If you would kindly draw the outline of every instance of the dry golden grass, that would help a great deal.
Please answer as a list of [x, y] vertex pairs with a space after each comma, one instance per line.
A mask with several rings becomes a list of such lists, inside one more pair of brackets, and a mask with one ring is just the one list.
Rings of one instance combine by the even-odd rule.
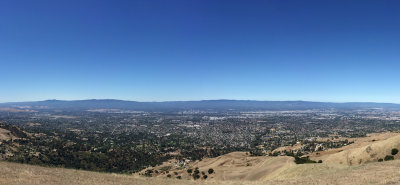
[[[186, 171], [189, 168], [193, 168], [198, 167], [200, 172], [203, 171], [207, 173], [208, 169], [213, 168], [216, 173], [209, 175], [207, 180], [242, 180], [251, 181], [271, 179], [276, 175], [283, 169], [285, 169], [295, 165], [292, 157], [285, 156], [273, 157], [252, 157], [246, 154], [246, 152], [234, 152], [214, 158], [206, 158], [201, 161], [198, 161], [190, 163], [188, 168], [184, 169], [179, 168], [176, 164], [174, 160], [165, 163], [155, 168], [148, 168], [150, 169], [154, 169], [159, 171], [163, 171], [161, 169], [168, 166], [171, 167], [169, 175], [175, 172], [184, 179], [192, 179]], [[158, 177], [162, 177], [166, 178], [167, 174], [159, 174]], [[172, 175], [173, 178], [177, 175]], [[146, 169], [141, 172], [144, 173]]]
[[[207, 171], [209, 167], [214, 169], [216, 173], [209, 176], [208, 180], [191, 180], [185, 169], [171, 169], [169, 173], [178, 172], [184, 179], [180, 180], [176, 179], [174, 174], [172, 178], [167, 178], [165, 174], [149, 178], [140, 176], [136, 174], [132, 175], [127, 175], [104, 173], [99, 173], [69, 169], [55, 168], [49, 168], [5, 162], [0, 162], [0, 184], [40, 185], [44, 184], [79, 185], [97, 184], [114, 185], [118, 184], [147, 185], [181, 185], [204, 184], [217, 185], [221, 184], [232, 185], [238, 185], [285, 184], [294, 184], [298, 185], [307, 184], [329, 184], [348, 185], [358, 184], [362, 185], [367, 184], [400, 184], [400, 160], [377, 162], [362, 163], [359, 165], [349, 165], [344, 161], [371, 158], [371, 154], [377, 153], [376, 157], [387, 155], [393, 147], [400, 147], [400, 135], [391, 133], [372, 135], [371, 137], [358, 140], [353, 146], [348, 146], [341, 148], [342, 152], [328, 152], [321, 154], [321, 158], [325, 159], [327, 163], [317, 164], [305, 164], [297, 165], [293, 163], [293, 158], [284, 156], [278, 157], [251, 157], [242, 152], [235, 152], [215, 158], [211, 158], [191, 163], [192, 168], [199, 167], [200, 171]], [[159, 169], [166, 165], [173, 166], [173, 162], [167, 162], [155, 169]], [[373, 143], [371, 139], [378, 140]]]
[[137, 185], [141, 184], [148, 185], [184, 185], [205, 184], [216, 185], [220, 184], [231, 185], [240, 185], [285, 184], [338, 184], [342, 185], [351, 184], [400, 184], [400, 161], [397, 160], [393, 161], [377, 163], [372, 163], [356, 166], [335, 165], [327, 164], [318, 164], [296, 165], [282, 171], [272, 179], [268, 180], [253, 181], [239, 180], [215, 180], [211, 179], [207, 180], [182, 180], [162, 178], [148, 178], [129, 175], [122, 175], [82, 171], [69, 169], [55, 168], [50, 168], [35, 166], [4, 162], [0, 162], [0, 184], [37, 185], [47, 184], [74, 185], [102, 184], [107, 185], [128, 184]]
[[17, 138], [16, 136], [12, 135], [10, 131], [2, 128], [0, 128], [0, 141], [7, 140], [9, 140]]
[[[369, 135], [369, 137], [361, 138], [357, 139], [354, 144], [349, 145], [341, 148], [328, 150], [322, 152], [318, 155], [313, 155], [310, 157], [314, 160], [323, 160], [324, 163], [335, 164], [357, 165], [366, 163], [371, 162], [375, 162], [379, 159], [391, 154], [391, 150], [394, 148], [400, 149], [400, 133], [383, 133], [381, 134], [377, 134]], [[400, 153], [394, 157], [399, 160]]]

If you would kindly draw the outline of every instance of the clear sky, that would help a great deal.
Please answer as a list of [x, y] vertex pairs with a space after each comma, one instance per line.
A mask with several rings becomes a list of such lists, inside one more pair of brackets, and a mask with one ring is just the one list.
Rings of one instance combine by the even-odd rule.
[[146, 101], [221, 99], [282, 100], [303, 100], [340, 102], [357, 101], [391, 102], [400, 103], [400, 1], [373, 0], [313, 0], [262, 0], [258, 1], [212, 0], [137, 0], [24, 0], [0, 0], [0, 102], [54, 99], [82, 99], [105, 98]]

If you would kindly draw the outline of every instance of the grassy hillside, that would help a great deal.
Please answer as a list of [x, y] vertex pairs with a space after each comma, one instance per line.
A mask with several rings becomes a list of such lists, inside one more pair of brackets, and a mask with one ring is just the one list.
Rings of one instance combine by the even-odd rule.
[[[329, 150], [322, 152], [317, 156], [312, 156], [312, 158], [323, 159], [324, 163], [303, 164], [297, 165], [293, 162], [293, 158], [286, 156], [272, 157], [264, 156], [252, 157], [243, 152], [235, 152], [214, 158], [207, 158], [202, 160], [189, 163], [188, 167], [193, 169], [198, 167], [199, 171], [206, 171], [210, 168], [214, 168], [215, 172], [208, 176], [207, 180], [202, 179], [194, 180], [188, 173], [186, 168], [179, 168], [173, 160], [151, 169], [162, 171], [163, 168], [168, 167], [168, 172], [155, 174], [151, 177], [145, 177], [139, 174], [127, 175], [93, 172], [60, 168], [52, 168], [5, 162], [0, 162], [0, 184], [40, 185], [45, 184], [64, 184], [68, 185], [75, 184], [81, 185], [96, 184], [130, 184], [137, 185], [141, 184], [148, 185], [168, 184], [175, 185], [208, 184], [212, 185], [223, 184], [231, 185], [236, 184], [252, 185], [267, 184], [367, 184], [400, 184], [400, 160], [398, 160], [400, 153], [394, 156], [395, 160], [379, 162], [374, 162], [379, 158], [384, 156], [390, 154], [392, 148], [400, 148], [400, 135], [397, 133], [385, 133], [381, 134], [370, 135], [369, 137], [357, 139], [355, 143], [341, 148]], [[362, 161], [359, 163], [349, 163], [350, 160], [355, 161]], [[179, 175], [183, 179], [176, 179]], [[166, 177], [170, 174], [171, 178]]]
[[[244, 152], [233, 152], [214, 158], [206, 158], [201, 161], [197, 161], [188, 163], [186, 168], [182, 168], [173, 160], [166, 162], [161, 165], [154, 168], [151, 167], [140, 172], [144, 173], [148, 170], [158, 171], [160, 173], [152, 173], [152, 177], [166, 178], [169, 173], [171, 176], [171, 178], [175, 178], [179, 176], [186, 180], [194, 179], [186, 170], [190, 169], [194, 170], [197, 166], [200, 172], [204, 172], [208, 176], [207, 180], [214, 180], [223, 181], [230, 180], [253, 181], [270, 179], [277, 175], [282, 170], [290, 167], [296, 165], [293, 161], [293, 157], [284, 156], [274, 157], [261, 156], [255, 157], [250, 156]], [[208, 169], [213, 169], [216, 173], [209, 174], [207, 173]], [[168, 174], [165, 173], [165, 169], [168, 169]]]
[[296, 165], [283, 169], [279, 173], [269, 180], [247, 181], [239, 180], [218, 180], [214, 179], [202, 180], [182, 180], [153, 177], [154, 178], [139, 177], [135, 175], [122, 175], [92, 172], [58, 168], [50, 168], [35, 166], [4, 162], [0, 162], [0, 184], [40, 185], [43, 184], [63, 184], [68, 185], [75, 184], [79, 185], [98, 184], [108, 184], [112, 185], [119, 184], [130, 184], [137, 185], [141, 184], [148, 185], [169, 184], [173, 185], [196, 184], [208, 184], [212, 185], [223, 184], [231, 185], [236, 184], [256, 185], [263, 184], [400, 184], [400, 160], [375, 163], [370, 163], [356, 166], [352, 166], [328, 164], [312, 164]]
[[[310, 157], [314, 160], [322, 160], [324, 163], [335, 164], [358, 165], [370, 162], [376, 162], [380, 159], [384, 159], [387, 155], [391, 156], [391, 149], [400, 149], [400, 135], [397, 133], [383, 133], [381, 134], [373, 134], [368, 137], [362, 138], [357, 139], [354, 144], [349, 145], [341, 148], [327, 150], [322, 152], [318, 155], [315, 153]], [[400, 154], [393, 155], [394, 159], [400, 159]]]

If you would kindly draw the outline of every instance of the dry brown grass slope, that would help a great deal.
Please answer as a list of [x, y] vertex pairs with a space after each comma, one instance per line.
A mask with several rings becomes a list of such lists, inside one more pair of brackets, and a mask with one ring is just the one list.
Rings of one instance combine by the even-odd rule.
[[[235, 152], [218, 157], [205, 159], [191, 163], [192, 168], [199, 167], [200, 171], [207, 171], [208, 168], [213, 168], [216, 173], [211, 175], [207, 180], [200, 179], [195, 181], [190, 179], [185, 169], [171, 169], [170, 174], [176, 172], [185, 179], [179, 180], [175, 178], [167, 178], [165, 174], [149, 178], [136, 175], [126, 175], [92, 172], [68, 169], [56, 168], [49, 168], [5, 162], [0, 162], [0, 184], [13, 184], [30, 185], [55, 184], [68, 185], [75, 184], [79, 185], [98, 184], [130, 184], [137, 185], [141, 184], [148, 185], [176, 185], [207, 184], [214, 185], [225, 184], [229, 185], [238, 184], [248, 185], [271, 184], [294, 184], [298, 185], [307, 184], [336, 184], [340, 185], [365, 184], [400, 184], [400, 160], [380, 162], [366, 162], [375, 160], [389, 154], [392, 148], [400, 148], [400, 135], [396, 133], [374, 135], [361, 139], [352, 145], [347, 146], [333, 151], [322, 152], [319, 157], [325, 161], [321, 164], [305, 164], [297, 165], [293, 163], [293, 158], [285, 156], [275, 157], [251, 157], [242, 152]], [[348, 165], [350, 161], [359, 161], [362, 160], [360, 165]], [[173, 166], [173, 162], [168, 162], [163, 165], [168, 165]], [[400, 154], [397, 154], [395, 158], [399, 158]]]
[[[271, 179], [281, 171], [292, 166], [295, 166], [294, 159], [288, 156], [270, 157], [265, 156], [253, 157], [246, 154], [246, 152], [234, 152], [214, 158], [206, 158], [201, 161], [197, 161], [189, 163], [186, 168], [182, 168], [178, 165], [176, 160], [172, 160], [164, 163], [161, 165], [154, 168], [153, 167], [147, 168], [161, 172], [163, 172], [167, 168], [172, 177], [180, 176], [184, 179], [189, 180], [193, 178], [187, 173], [187, 169], [194, 169], [198, 167], [200, 172], [207, 172], [210, 168], [214, 169], [216, 173], [208, 174], [208, 180], [239, 180], [254, 181]], [[163, 173], [154, 174], [154, 173], [151, 175], [161, 178], [167, 178], [167, 174]], [[147, 169], [143, 169], [141, 173], [145, 173]]]
[[5, 140], [6, 141], [17, 138], [16, 136], [12, 135], [10, 131], [2, 128], [0, 128], [0, 144], [1, 142], [1, 141]]
[[119, 184], [146, 185], [191, 185], [195, 184], [224, 185], [242, 185], [281, 184], [285, 185], [290, 184], [302, 185], [303, 184], [336, 184], [340, 185], [353, 184], [400, 184], [400, 160], [391, 161], [376, 163], [371, 163], [354, 166], [326, 164], [313, 164], [295, 165], [284, 169], [272, 178], [268, 180], [249, 181], [245, 180], [219, 180], [215, 179], [201, 180], [182, 180], [162, 178], [153, 178], [139, 177], [131, 175], [124, 175], [101, 173], [59, 168], [50, 168], [35, 166], [4, 162], [0, 162], [0, 184], [36, 185], [49, 184], [71, 185], [72, 184], [83, 185], [94, 184], [115, 185]]
[[[375, 135], [365, 138], [360, 141], [348, 146], [342, 148], [330, 150], [321, 153], [319, 157], [315, 155], [311, 158], [315, 160], [323, 160], [324, 163], [335, 164], [357, 165], [366, 163], [371, 162], [375, 162], [379, 159], [383, 159], [387, 155], [391, 155], [391, 150], [394, 148], [400, 149], [400, 134], [396, 133], [385, 133], [383, 134]], [[400, 159], [400, 154], [394, 155], [395, 159]]]
[[283, 169], [285, 169], [295, 165], [292, 157], [285, 156], [275, 157], [253, 157], [249, 156], [244, 152], [235, 152], [215, 158], [210, 158], [199, 161], [192, 164], [195, 167], [199, 167], [200, 171], [207, 171], [207, 169], [212, 168], [217, 172], [209, 177], [216, 180], [246, 180], [250, 181], [263, 180], [271, 179], [272, 178]]

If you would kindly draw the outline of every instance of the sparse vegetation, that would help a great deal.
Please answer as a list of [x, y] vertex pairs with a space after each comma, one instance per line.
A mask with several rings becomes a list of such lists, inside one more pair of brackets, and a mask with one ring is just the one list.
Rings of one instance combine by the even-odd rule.
[[[102, 184], [106, 185], [111, 184], [153, 185], [193, 185], [201, 183], [199, 182], [191, 181], [177, 176], [175, 181], [171, 179], [152, 178], [148, 179], [138, 178], [131, 175], [119, 175], [104, 173], [97, 173], [85, 171], [81, 171], [59, 168], [46, 168], [37, 166], [12, 163], [1, 162], [0, 167], [0, 178], [4, 184], [34, 185], [45, 184], [49, 184], [49, 182], [56, 182], [61, 185], [76, 184], [80, 184], [84, 185], [89, 184]], [[399, 168], [399, 162], [394, 163], [376, 165], [368, 163], [362, 168], [356, 166], [338, 170], [335, 174], [331, 174], [329, 170], [325, 171], [320, 169], [313, 169], [313, 166], [305, 165], [300, 168], [311, 174], [305, 178], [294, 174], [288, 174], [293, 175], [293, 179], [270, 179], [268, 183], [261, 181], [254, 181], [248, 184], [292, 184], [296, 182], [298, 177], [302, 179], [302, 183], [298, 184], [311, 184], [322, 179], [327, 184], [337, 184], [346, 185], [354, 184], [354, 181], [366, 179], [372, 181], [370, 184], [384, 184], [389, 181], [397, 180], [397, 172]], [[213, 180], [208, 184], [214, 185], [234, 184], [232, 183], [217, 179]], [[311, 173], [316, 170], [318, 170], [318, 175]], [[205, 179], [210, 180], [210, 175]], [[236, 182], [240, 185], [245, 183]], [[334, 165], [329, 167], [335, 169]], [[203, 175], [200, 179], [204, 179]]]
[[391, 156], [392, 154], [393, 156], [397, 154], [399, 151], [397, 148], [393, 148], [391, 152]]
[[394, 160], [394, 156], [388, 155], [387, 156], [386, 155], [384, 159], [385, 161]]
[[[1, 128], [10, 130], [3, 138], [13, 138], [8, 141], [4, 141], [0, 147], [0, 156], [9, 161], [47, 166], [71, 168], [103, 172], [124, 173], [140, 172], [142, 176], [151, 177], [158, 176], [167, 177], [169, 173], [174, 178], [184, 171], [184, 177], [196, 178], [196, 174], [202, 176], [213, 174], [214, 170], [202, 172], [187, 164], [197, 160], [201, 161], [204, 157], [214, 157], [236, 151], [243, 151], [247, 157], [254, 156], [263, 156], [267, 153], [271, 156], [294, 156], [296, 164], [315, 163], [321, 163], [322, 161], [302, 156], [321, 156], [326, 155], [322, 150], [337, 148], [350, 145], [356, 139], [347, 139], [353, 138], [377, 131], [394, 131], [400, 129], [400, 125], [388, 120], [370, 120], [362, 117], [370, 113], [378, 116], [383, 113], [370, 110], [360, 113], [356, 111], [350, 111], [345, 113], [338, 111], [334, 113], [338, 119], [333, 119], [323, 110], [318, 110], [305, 113], [296, 111], [274, 115], [261, 113], [253, 116], [247, 112], [191, 112], [181, 113], [152, 112], [128, 113], [76, 111], [72, 110], [56, 112], [38, 110], [34, 113], [15, 114], [11, 116], [0, 112]], [[384, 151], [391, 151], [392, 155], [381, 160], [390, 160], [397, 157], [398, 151], [395, 147]], [[377, 157], [371, 148], [367, 148], [365, 155], [376, 161]], [[156, 167], [169, 160], [179, 161], [179, 164], [169, 165], [165, 165], [161, 168]], [[243, 165], [250, 169], [257, 166], [253, 161], [243, 161]], [[352, 164], [362, 164], [369, 160], [364, 158], [351, 161]], [[180, 166], [179, 174], [175, 170], [175, 165]], [[321, 132], [314, 132], [314, 127], [318, 127]], [[378, 138], [374, 144], [381, 142], [383, 138]], [[363, 127], [353, 126], [363, 122]], [[369, 143], [376, 138], [368, 138]], [[333, 137], [332, 127], [336, 131]], [[332, 162], [324, 159], [324, 163]], [[279, 150], [280, 146], [286, 150]], [[346, 119], [346, 124], [341, 121]], [[148, 172], [142, 169], [150, 169]]]
[[264, 155], [263, 151], [258, 149], [255, 149], [250, 151], [250, 156], [264, 156]]
[[200, 175], [198, 174], [193, 174], [193, 179], [196, 180], [200, 178]]
[[306, 157], [297, 157], [296, 155], [295, 159], [295, 163], [298, 164], [314, 163], [318, 163], [316, 161], [310, 160], [308, 156]]
[[160, 169], [162, 172], [166, 172], [169, 173], [169, 170], [173, 167], [169, 166], [164, 166]]

